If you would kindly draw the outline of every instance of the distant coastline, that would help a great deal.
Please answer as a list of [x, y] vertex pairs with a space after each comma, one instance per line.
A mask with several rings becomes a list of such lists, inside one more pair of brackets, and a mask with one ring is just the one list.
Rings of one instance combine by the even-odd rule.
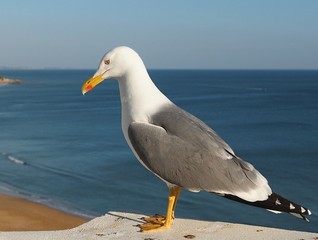
[[15, 79], [11, 79], [3, 77], [0, 76], [0, 84], [19, 84], [23, 82], [20, 80]]

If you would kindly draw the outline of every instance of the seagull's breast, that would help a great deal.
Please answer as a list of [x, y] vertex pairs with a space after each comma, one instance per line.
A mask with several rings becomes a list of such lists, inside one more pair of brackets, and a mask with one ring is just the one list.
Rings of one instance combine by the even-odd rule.
[[148, 74], [139, 77], [123, 79], [119, 82], [121, 103], [122, 117], [122, 129], [126, 139], [129, 143], [128, 133], [128, 129], [129, 125], [133, 122], [144, 123], [149, 123], [152, 115], [159, 111], [162, 107], [172, 102], [154, 85]]

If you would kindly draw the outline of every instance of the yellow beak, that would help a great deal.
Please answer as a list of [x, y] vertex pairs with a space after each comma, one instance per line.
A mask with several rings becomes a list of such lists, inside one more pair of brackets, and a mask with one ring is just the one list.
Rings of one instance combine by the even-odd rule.
[[89, 79], [83, 84], [82, 89], [82, 94], [84, 95], [88, 92], [92, 90], [93, 88], [104, 80], [104, 78], [102, 77], [104, 73], [103, 73], [99, 75], [91, 78]]

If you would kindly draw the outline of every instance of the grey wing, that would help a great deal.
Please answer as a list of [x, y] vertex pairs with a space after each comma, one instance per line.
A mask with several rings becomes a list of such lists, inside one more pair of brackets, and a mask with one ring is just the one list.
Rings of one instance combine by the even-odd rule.
[[171, 108], [163, 110], [152, 118], [154, 124], [148, 123], [132, 123], [129, 127], [128, 131], [130, 140], [132, 145], [139, 157], [148, 168], [163, 179], [170, 183], [177, 185], [190, 190], [197, 191], [203, 190], [223, 194], [229, 194], [237, 196], [248, 201], [257, 201], [266, 199], [271, 192], [266, 179], [250, 164], [235, 156], [231, 148], [211, 129], [202, 122], [190, 114], [176, 107], [172, 106]]

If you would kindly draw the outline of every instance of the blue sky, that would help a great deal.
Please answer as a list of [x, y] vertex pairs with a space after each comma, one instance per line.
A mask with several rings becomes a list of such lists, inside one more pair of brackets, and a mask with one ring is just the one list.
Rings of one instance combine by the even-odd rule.
[[1, 33], [0, 44], [0, 66], [40, 68], [44, 67], [61, 68], [96, 68], [104, 53], [115, 46], [124, 45], [132, 47], [142, 56], [147, 68], [216, 69], [318, 69], [318, 1], [314, 0], [299, 1], [295, 0], [268, 0], [264, 1], [256, 0], [225, 0], [221, 1], [207, 0], [137, 0], [133, 1], [123, 0], [110, 1], [104, 0], [56, 0], [52, 1], [38, 0], [1, 0], [0, 29]]

